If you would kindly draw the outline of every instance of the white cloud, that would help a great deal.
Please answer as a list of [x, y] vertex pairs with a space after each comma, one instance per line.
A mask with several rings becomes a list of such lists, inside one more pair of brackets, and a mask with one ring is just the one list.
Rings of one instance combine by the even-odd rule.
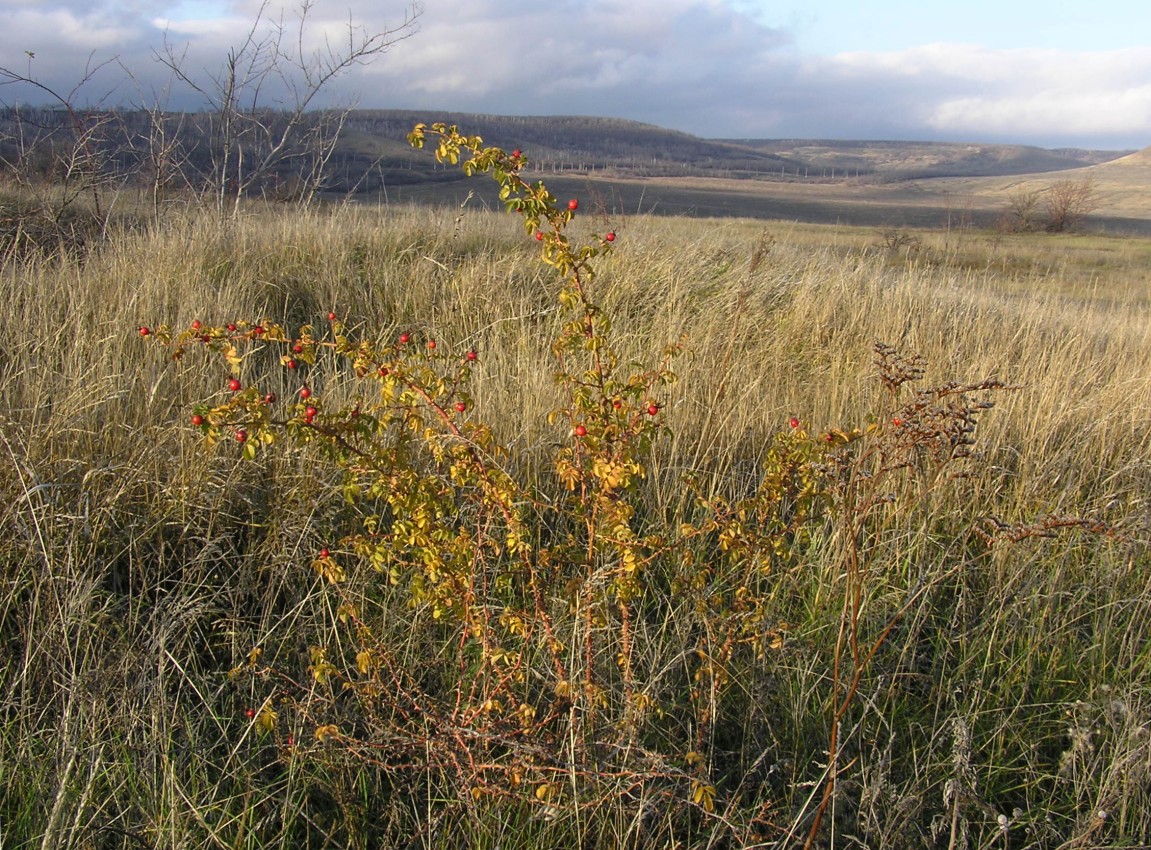
[[836, 56], [830, 61], [839, 78], [903, 85], [923, 108], [921, 115], [924, 127], [952, 136], [1063, 140], [1080, 139], [1127, 139], [1120, 146], [1133, 146], [1151, 136], [1151, 49], [1081, 52], [1040, 49], [992, 50], [976, 46], [936, 44], [903, 51], [869, 54], [855, 53]]
[[416, 39], [367, 71], [386, 85], [396, 105], [465, 111], [588, 114], [627, 117], [712, 135], [719, 117], [739, 89], [763, 85], [756, 70], [787, 41], [784, 33], [760, 25], [718, 0], [599, 0], [521, 7], [491, 0], [475, 0], [463, 25], [444, 9], [429, 8]]
[[950, 132], [959, 131], [1007, 136], [1025, 126], [1029, 132], [1055, 137], [1066, 136], [1105, 136], [1125, 133], [1133, 129], [1143, 132], [1151, 140], [1151, 84], [1117, 91], [1070, 91], [1057, 89], [1015, 96], [961, 98], [943, 102], [933, 111], [928, 124], [937, 129]]
[[[874, 138], [939, 138], [1141, 148], [1151, 139], [1151, 48], [1079, 53], [1050, 50], [997, 50], [973, 44], [933, 43], [901, 51], [845, 53], [829, 57], [801, 56], [785, 31], [762, 25], [736, 0], [556, 0], [546, 5], [490, 0], [426, 0], [418, 34], [335, 83], [332, 98], [365, 106], [530, 114], [589, 114], [632, 118], [713, 137], [794, 136]], [[193, 70], [211, 73], [249, 30], [261, 0], [95, 0], [0, 0], [7, 12], [0, 38], [0, 62], [23, 62], [24, 50], [38, 53], [31, 69], [40, 78], [65, 92], [78, 81], [85, 56], [100, 61], [117, 55], [143, 91], [163, 89], [169, 76], [152, 54], [167, 39]], [[399, 0], [319, 0], [312, 9], [306, 42], [308, 51], [344, 41], [350, 18], [373, 32], [398, 25], [410, 6]], [[174, 92], [173, 107], [196, 108], [202, 104]], [[282, 7], [290, 25], [296, 4], [287, 0]], [[24, 96], [0, 87], [0, 100]], [[137, 86], [125, 86], [120, 95], [130, 101]]]
[[[56, 45], [65, 45], [69, 51], [91, 51], [95, 50], [114, 51], [117, 47], [135, 39], [138, 33], [138, 27], [108, 22], [100, 13], [81, 15], [65, 8], [35, 9], [28, 8], [7, 16], [4, 27], [7, 34], [4, 38], [5, 55], [30, 51], [47, 54], [57, 49]], [[9, 51], [9, 45], [17, 50]], [[19, 48], [20, 43], [27, 45]]]
[[245, 22], [235, 19], [224, 18], [206, 19], [189, 18], [185, 19], [171, 19], [159, 17], [153, 19], [151, 23], [154, 29], [168, 34], [170, 38], [181, 38], [222, 42], [229, 36], [233, 35], [244, 26]]

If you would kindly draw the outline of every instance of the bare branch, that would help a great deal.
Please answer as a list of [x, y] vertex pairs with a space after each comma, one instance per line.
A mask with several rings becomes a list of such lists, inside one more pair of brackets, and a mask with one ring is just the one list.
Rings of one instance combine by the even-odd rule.
[[[37, 90], [59, 105], [67, 116], [71, 138], [63, 142], [71, 148], [61, 155], [48, 154], [62, 170], [60, 199], [54, 204], [57, 220], [78, 196], [86, 192], [90, 193], [96, 218], [102, 219], [105, 211], [100, 188], [112, 177], [105, 169], [111, 157], [106, 149], [109, 135], [106, 131], [114, 123], [112, 113], [101, 109], [78, 109], [76, 104], [80, 90], [91, 82], [99, 71], [118, 60], [114, 57], [93, 65], [91, 55], [85, 66], [84, 73], [68, 93], [63, 93], [39, 80], [31, 71], [35, 53], [28, 52], [28, 69], [24, 73], [0, 66], [0, 86], [23, 85]], [[57, 144], [57, 128], [45, 128], [30, 152], [40, 154]], [[22, 160], [31, 149], [21, 144]], [[17, 166], [12, 169], [18, 173], [27, 171]]]
[[276, 185], [291, 162], [301, 160], [307, 183], [299, 197], [313, 199], [322, 186], [323, 173], [352, 105], [317, 113], [317, 105], [334, 80], [356, 66], [366, 65], [415, 33], [422, 8], [413, 3], [397, 26], [372, 31], [348, 19], [345, 44], [335, 45], [326, 37], [321, 47], [309, 51], [307, 43], [315, 5], [314, 0], [301, 1], [293, 20], [268, 19], [269, 3], [265, 0], [238, 46], [231, 48], [220, 71], [205, 78], [188, 67], [187, 51], [178, 51], [167, 39], [155, 58], [172, 71], [174, 77], [204, 99], [213, 118], [211, 138], [211, 166], [205, 177], [208, 190], [221, 214], [235, 214], [243, 196], [268, 191], [269, 185]]

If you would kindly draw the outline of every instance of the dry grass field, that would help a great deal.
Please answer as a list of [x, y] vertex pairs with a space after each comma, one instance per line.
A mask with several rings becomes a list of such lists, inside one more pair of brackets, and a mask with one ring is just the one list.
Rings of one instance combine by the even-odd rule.
[[[401, 763], [380, 736], [378, 749], [333, 743], [320, 727], [393, 729], [338, 695], [297, 697], [271, 732], [246, 715], [313, 676], [321, 644], [337, 657], [350, 639], [335, 595], [311, 566], [320, 548], [335, 545], [350, 523], [337, 467], [319, 450], [274, 446], [243, 462], [234, 443], [206, 448], [188, 421], [192, 406], [220, 400], [223, 364], [194, 351], [174, 362], [135, 329], [245, 320], [323, 327], [334, 309], [355, 335], [391, 339], [402, 330], [437, 339], [448, 352], [478, 351], [469, 411], [507, 450], [504, 468], [545, 500], [565, 498], [552, 461], [570, 434], [547, 415], [559, 406], [551, 342], [561, 330], [554, 278], [517, 222], [472, 200], [463, 208], [410, 207], [392, 202], [315, 212], [256, 209], [229, 225], [193, 213], [117, 234], [84, 253], [4, 255], [0, 341], [0, 842], [5, 848], [792, 847], [804, 840], [826, 779], [832, 666], [846, 585], [834, 523], [762, 581], [763, 620], [774, 624], [769, 652], [732, 654], [707, 724], [692, 719], [691, 672], [708, 637], [707, 596], [673, 592], [651, 578], [652, 601], [634, 625], [635, 653], [662, 705], [644, 740], [669, 779], [653, 786], [613, 777], [594, 799], [541, 787], [480, 794], [430, 754], [453, 745], [428, 724], [420, 757]], [[860, 620], [871, 635], [892, 624], [841, 723], [840, 781], [812, 847], [1087, 848], [1147, 846], [1151, 826], [1151, 240], [1103, 235], [999, 234], [973, 227], [964, 210], [993, 210], [1012, 181], [988, 177], [932, 188], [774, 187], [773, 203], [818, 205], [846, 223], [855, 204], [869, 212], [868, 227], [753, 220], [742, 205], [712, 210], [698, 186], [557, 185], [585, 199], [572, 234], [618, 233], [592, 285], [622, 359], [649, 362], [667, 343], [684, 343], [660, 402], [663, 425], [634, 498], [650, 527], [684, 519], [687, 478], [704, 494], [739, 499], [770, 475], [770, 447], [794, 416], [811, 435], [889, 424], [874, 365], [877, 340], [925, 358], [925, 385], [996, 378], [1008, 385], [979, 416], [972, 455], [943, 480], [907, 479], [880, 526], [867, 526], [869, 579]], [[432, 696], [456, 635], [348, 555], [348, 593], [376, 614], [398, 664]], [[1146, 198], [1124, 186], [1138, 159], [1096, 167], [1103, 215], [1147, 218]], [[294, 380], [273, 360], [244, 362], [243, 379], [290, 397]], [[348, 374], [320, 363], [309, 378], [337, 398], [356, 391]], [[276, 672], [243, 676], [255, 647], [277, 661]], [[1020, 539], [987, 544], [976, 532], [998, 524]], [[663, 216], [683, 203], [722, 217]], [[730, 580], [714, 550], [714, 587]], [[886, 222], [875, 207], [905, 211]]]

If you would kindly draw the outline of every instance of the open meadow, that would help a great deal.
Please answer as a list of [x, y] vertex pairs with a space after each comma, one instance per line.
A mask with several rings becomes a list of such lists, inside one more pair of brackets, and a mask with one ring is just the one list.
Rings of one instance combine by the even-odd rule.
[[[0, 803], [3, 848], [686, 848], [787, 847], [1090, 848], [1147, 846], [1151, 825], [1151, 240], [1135, 237], [899, 228], [631, 214], [649, 205], [585, 202], [566, 231], [574, 243], [615, 234], [584, 285], [597, 327], [591, 344], [558, 276], [515, 216], [467, 207], [254, 208], [226, 223], [204, 213], [175, 214], [71, 252], [5, 251], [0, 277]], [[173, 360], [165, 325], [187, 351]], [[253, 330], [284, 327], [283, 343]]]
[[[1125, 236], [1151, 236], [1151, 202], [1146, 188], [1151, 180], [1151, 153], [1142, 151], [1096, 165], [1059, 171], [1017, 174], [901, 178], [885, 173], [834, 180], [813, 176], [747, 179], [692, 176], [631, 177], [615, 174], [610, 167], [591, 173], [533, 173], [531, 178], [542, 177], [558, 196], [581, 195], [612, 214], [761, 219], [864, 227], [948, 230], [978, 228], [986, 230], [1004, 229], [1004, 216], [1020, 198], [1033, 195], [1037, 214], [1042, 214], [1044, 194], [1054, 186], [1082, 184], [1091, 190], [1089, 231]], [[440, 181], [382, 188], [359, 196], [364, 202], [460, 205], [500, 209], [495, 188], [467, 181]]]

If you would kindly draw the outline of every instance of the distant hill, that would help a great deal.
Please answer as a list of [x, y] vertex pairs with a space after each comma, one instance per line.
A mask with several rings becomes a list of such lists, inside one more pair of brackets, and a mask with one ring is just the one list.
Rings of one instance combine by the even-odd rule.
[[1151, 222], [1151, 148], [1144, 148], [1103, 162], [1069, 171], [1065, 169], [1033, 174], [1024, 173], [932, 182], [927, 187], [933, 189], [948, 188], [955, 193], [961, 193], [984, 206], [1002, 206], [1008, 198], [1042, 193], [1055, 184], [1068, 181], [1089, 181], [1097, 206], [1093, 218], [1097, 221], [1104, 217], [1125, 221], [1124, 228], [1133, 229], [1132, 221]]
[[[246, 193], [289, 200], [320, 173], [325, 196], [382, 199], [454, 196], [467, 180], [460, 170], [437, 164], [428, 153], [411, 150], [405, 138], [416, 123], [446, 122], [505, 150], [520, 148], [527, 157], [527, 178], [545, 177], [552, 186], [590, 178], [612, 184], [611, 191], [630, 199], [633, 185], [638, 193], [634, 207], [652, 203], [651, 183], [665, 181], [688, 193], [676, 201], [662, 195], [662, 208], [689, 210], [693, 214], [734, 214], [758, 207], [749, 193], [798, 191], [808, 199], [836, 194], [908, 189], [920, 197], [938, 190], [954, 194], [960, 187], [943, 185], [948, 181], [1035, 181], [1046, 175], [1076, 169], [1151, 163], [1151, 148], [1140, 151], [1049, 150], [1032, 146], [920, 142], [771, 139], [708, 139], [635, 121], [589, 116], [508, 116], [416, 110], [356, 110], [345, 116], [339, 138], [331, 152], [308, 139], [326, 139], [321, 128], [338, 113], [311, 113], [292, 147], [244, 189]], [[92, 134], [78, 147], [73, 120], [61, 109], [0, 109], [0, 166], [22, 169], [22, 175], [52, 178], [81, 149], [121, 186], [136, 183], [193, 188], [219, 184], [220, 168], [256, 160], [287, 118], [275, 111], [253, 116], [262, 130], [247, 137], [247, 159], [220, 156], [220, 123], [209, 113], [104, 112], [88, 116]], [[1146, 191], [1145, 177], [1130, 178], [1116, 171], [1112, 183], [1127, 182], [1124, 192]], [[971, 186], [973, 195], [1004, 191], [1002, 185]], [[691, 179], [708, 184], [688, 188]], [[827, 213], [840, 221], [843, 210]], [[807, 216], [789, 202], [797, 216]]]
[[1122, 157], [1131, 151], [1103, 151], [1072, 149], [1049, 149], [1019, 145], [892, 141], [800, 140], [754, 140], [731, 140], [732, 144], [753, 148], [805, 165], [810, 169], [819, 168], [819, 172], [870, 178], [883, 182], [948, 177], [998, 176], [1043, 173], [1091, 166]]
[[[703, 139], [689, 134], [629, 120], [579, 116], [524, 117], [409, 110], [362, 110], [351, 113], [346, 125], [345, 142], [337, 152], [337, 158], [353, 153], [359, 158], [389, 155], [389, 151], [406, 148], [405, 137], [416, 122], [457, 124], [465, 133], [482, 136], [487, 144], [524, 150], [534, 170], [553, 173], [578, 172], [620, 177], [718, 177], [732, 179], [832, 180], [861, 179], [884, 182], [942, 177], [969, 177], [1043, 173], [1089, 166], [1122, 157], [1131, 151], [1049, 150], [1031, 146], [888, 141], [785, 140], [750, 139]], [[405, 163], [411, 152], [400, 150]]]
[[[765, 178], [795, 171], [795, 162], [771, 152], [721, 141], [707, 140], [689, 134], [622, 119], [574, 116], [523, 117], [407, 110], [356, 110], [347, 119], [343, 141], [336, 151], [337, 161], [350, 156], [362, 162], [378, 157], [401, 170], [411, 167], [405, 137], [417, 122], [457, 124], [463, 133], [481, 136], [486, 144], [525, 151], [531, 170], [552, 173], [588, 173], [622, 177], [707, 176], [740, 179]], [[402, 173], [388, 174], [389, 180], [404, 182]]]
[[1151, 145], [1140, 150], [1110, 161], [1116, 164], [1126, 164], [1144, 166], [1151, 165]]

